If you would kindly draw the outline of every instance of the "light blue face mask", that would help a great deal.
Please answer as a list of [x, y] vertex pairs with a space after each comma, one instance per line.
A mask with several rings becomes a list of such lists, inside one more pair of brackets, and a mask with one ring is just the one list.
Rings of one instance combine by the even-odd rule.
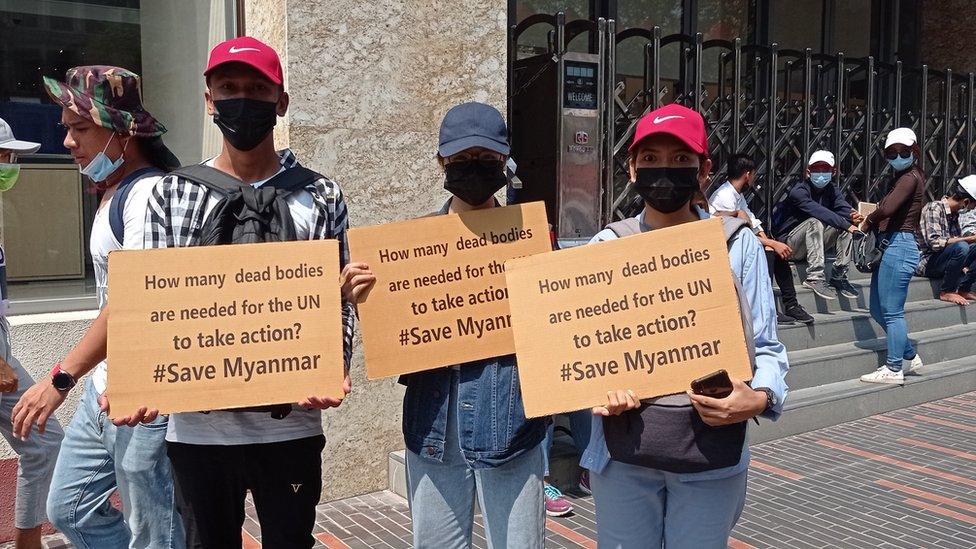
[[831, 182], [832, 178], [832, 172], [811, 172], [810, 179], [813, 186], [819, 189], [823, 189], [825, 187]]
[[124, 153], [129, 141], [127, 140], [123, 148], [123, 153], [115, 162], [111, 161], [105, 153], [112, 139], [117, 135], [113, 133], [102, 152], [99, 153], [85, 168], [80, 170], [82, 175], [86, 176], [96, 183], [100, 183], [104, 181], [109, 177], [123, 164]]
[[897, 156], [893, 159], [888, 161], [889, 164], [895, 172], [900, 172], [906, 170], [914, 164], [915, 160], [913, 152], [908, 158], [902, 158], [901, 156]]

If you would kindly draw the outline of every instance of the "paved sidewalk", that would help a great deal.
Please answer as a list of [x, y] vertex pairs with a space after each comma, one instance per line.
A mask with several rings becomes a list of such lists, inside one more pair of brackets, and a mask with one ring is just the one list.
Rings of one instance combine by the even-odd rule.
[[[731, 548], [948, 548], [976, 548], [976, 391], [962, 395], [755, 446], [750, 474], [748, 502], [730, 543]], [[316, 531], [317, 547], [340, 548], [410, 548], [410, 520], [405, 500], [385, 491], [320, 505]], [[576, 511], [572, 516], [548, 520], [547, 548], [596, 548], [593, 498], [569, 494]], [[259, 549], [260, 531], [250, 508], [243, 536], [245, 549]], [[486, 547], [483, 528], [475, 526], [475, 547]], [[54, 535], [47, 541], [47, 548], [68, 547]]]

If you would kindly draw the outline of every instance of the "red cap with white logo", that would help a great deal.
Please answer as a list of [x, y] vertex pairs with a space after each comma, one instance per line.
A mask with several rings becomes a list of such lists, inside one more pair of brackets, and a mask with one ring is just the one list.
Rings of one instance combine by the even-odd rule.
[[698, 112], [678, 104], [672, 103], [659, 108], [644, 115], [638, 123], [632, 143], [628, 150], [632, 152], [639, 143], [650, 136], [661, 133], [670, 134], [682, 141], [695, 153], [708, 156], [707, 141], [704, 120]]
[[279, 85], [283, 84], [283, 73], [278, 54], [274, 49], [255, 38], [244, 36], [225, 41], [214, 47], [211, 51], [207, 68], [203, 75], [206, 76], [217, 67], [229, 63], [242, 63], [254, 68], [274, 83]]

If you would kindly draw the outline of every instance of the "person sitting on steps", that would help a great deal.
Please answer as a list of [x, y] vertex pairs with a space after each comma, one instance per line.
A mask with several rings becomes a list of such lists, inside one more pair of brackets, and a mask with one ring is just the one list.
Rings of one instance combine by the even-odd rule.
[[976, 300], [973, 286], [976, 281], [976, 236], [963, 236], [959, 221], [960, 213], [974, 210], [976, 204], [976, 175], [969, 175], [950, 188], [949, 192], [942, 199], [930, 202], [923, 208], [918, 231], [916, 236], [921, 253], [921, 257], [915, 275], [936, 279], [942, 278], [939, 299], [964, 306]]

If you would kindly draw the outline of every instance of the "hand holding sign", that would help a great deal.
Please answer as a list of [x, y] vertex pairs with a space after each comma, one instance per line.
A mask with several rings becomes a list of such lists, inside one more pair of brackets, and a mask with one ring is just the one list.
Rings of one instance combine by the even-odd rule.
[[686, 391], [691, 380], [722, 368], [744, 380], [752, 376], [721, 220], [715, 219], [654, 231], [614, 241], [507, 261], [506, 269], [520, 377], [527, 417], [536, 417], [591, 407], [596, 415], [612, 415], [637, 406], [636, 400]]
[[333, 273], [339, 272], [338, 244], [334, 239], [279, 243], [113, 252], [110, 257], [110, 306], [108, 347], [110, 412], [119, 425], [151, 420], [154, 414], [297, 403], [317, 408], [339, 405], [344, 395], [340, 295]]
[[347, 299], [358, 303], [368, 378], [376, 379], [514, 353], [504, 272], [504, 260], [551, 250], [545, 208], [541, 202], [523, 205], [428, 217], [411, 221], [351, 229], [348, 234], [350, 252], [353, 260], [344, 270], [341, 277], [342, 292]]

